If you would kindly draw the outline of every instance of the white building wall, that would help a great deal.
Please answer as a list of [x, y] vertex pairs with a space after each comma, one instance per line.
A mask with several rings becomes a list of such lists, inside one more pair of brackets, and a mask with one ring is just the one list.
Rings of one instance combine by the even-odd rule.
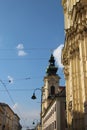
[[57, 118], [56, 116], [57, 120], [56, 118], [57, 124], [57, 130], [61, 130], [60, 123], [60, 112], [61, 114], [60, 107], [60, 102], [57, 102], [56, 106], [57, 108], [57, 113], [56, 111]]
[[[60, 104], [61, 103], [57, 102], [57, 99], [50, 108], [49, 110], [43, 119], [43, 130], [60, 130], [60, 120], [58, 120], [60, 117]], [[58, 110], [57, 111], [57, 109], [58, 109]], [[57, 116], [58, 116], [58, 117], [57, 118]]]

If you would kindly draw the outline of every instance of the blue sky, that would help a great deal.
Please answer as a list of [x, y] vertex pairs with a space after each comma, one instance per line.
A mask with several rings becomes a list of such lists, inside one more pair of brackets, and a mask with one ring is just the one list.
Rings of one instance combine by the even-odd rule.
[[[40, 98], [41, 92], [36, 92], [37, 96], [37, 100], [32, 102], [31, 97], [34, 89], [37, 88], [41, 88], [44, 84], [43, 79], [46, 73], [46, 69], [48, 65], [48, 61], [52, 51], [54, 55], [56, 60], [56, 64], [58, 67], [58, 73], [61, 78], [60, 83], [60, 85], [64, 85], [63, 67], [60, 63], [61, 54], [61, 50], [63, 46], [64, 42], [64, 28], [63, 9], [61, 4], [61, 0], [0, 0], [0, 79], [4, 84], [0, 83], [0, 101], [3, 102], [7, 103], [19, 116], [21, 118], [21, 122], [23, 126], [28, 127], [26, 126], [31, 127], [32, 125], [32, 121], [35, 119], [39, 119], [40, 107]], [[7, 82], [11, 79], [11, 83]]]

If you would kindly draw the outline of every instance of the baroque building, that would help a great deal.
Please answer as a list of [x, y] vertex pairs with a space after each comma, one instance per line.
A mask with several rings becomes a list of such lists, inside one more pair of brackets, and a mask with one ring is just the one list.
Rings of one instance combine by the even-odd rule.
[[53, 55], [52, 53], [49, 61], [49, 66], [47, 68], [46, 72], [46, 76], [44, 78], [44, 86], [42, 88], [42, 116], [41, 114], [42, 120], [42, 130], [65, 130], [65, 86], [60, 86], [59, 83], [60, 78], [58, 74], [57, 73], [58, 68], [55, 65], [55, 60]]
[[[66, 94], [67, 118], [68, 130], [87, 130], [87, 0], [62, 0], [62, 4], [64, 9], [65, 30], [65, 42], [64, 47], [62, 51], [62, 62], [64, 66], [64, 71], [66, 82]], [[86, 109], [85, 107], [86, 105]]]
[[[59, 82], [60, 77], [56, 74], [58, 69], [55, 65], [55, 60], [53, 55], [51, 53], [51, 56], [49, 62], [49, 66], [47, 68], [46, 72], [46, 76], [44, 78], [44, 85], [43, 89], [42, 93], [43, 91], [42, 97], [43, 95], [44, 103], [42, 108], [44, 113], [45, 109], [46, 110], [50, 103], [52, 98], [54, 98], [55, 94], [57, 94], [58, 90]], [[49, 97], [50, 100], [48, 100]]]

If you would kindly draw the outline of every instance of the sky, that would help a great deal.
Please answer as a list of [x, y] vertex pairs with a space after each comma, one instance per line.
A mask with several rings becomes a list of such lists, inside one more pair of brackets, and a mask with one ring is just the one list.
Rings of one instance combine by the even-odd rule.
[[64, 43], [64, 20], [63, 9], [61, 0], [0, 0], [0, 102], [3, 102], [9, 105], [15, 113], [17, 113], [20, 118], [21, 125], [24, 126], [22, 130], [26, 130], [26, 128], [30, 128], [35, 126], [32, 125], [33, 120], [38, 120], [39, 122], [40, 114], [40, 108], [41, 92], [39, 91], [36, 92], [37, 98], [34, 102], [31, 98], [33, 92], [36, 88], [40, 88], [45, 85], [44, 84], [43, 80], [45, 75], [46, 75], [46, 69], [49, 64], [48, 62], [51, 54], [52, 52], [54, 56], [56, 61], [56, 65], [58, 68], [58, 72], [57, 72], [61, 78], [60, 82], [60, 86], [65, 85], [65, 83], [63, 71], [63, 66], [61, 63], [61, 51], [63, 47]]

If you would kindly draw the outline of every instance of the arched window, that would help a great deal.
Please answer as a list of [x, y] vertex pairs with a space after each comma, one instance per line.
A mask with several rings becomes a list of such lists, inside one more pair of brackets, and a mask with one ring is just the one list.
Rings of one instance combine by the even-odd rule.
[[53, 86], [51, 86], [51, 95], [54, 95], [55, 93], [55, 87]]

